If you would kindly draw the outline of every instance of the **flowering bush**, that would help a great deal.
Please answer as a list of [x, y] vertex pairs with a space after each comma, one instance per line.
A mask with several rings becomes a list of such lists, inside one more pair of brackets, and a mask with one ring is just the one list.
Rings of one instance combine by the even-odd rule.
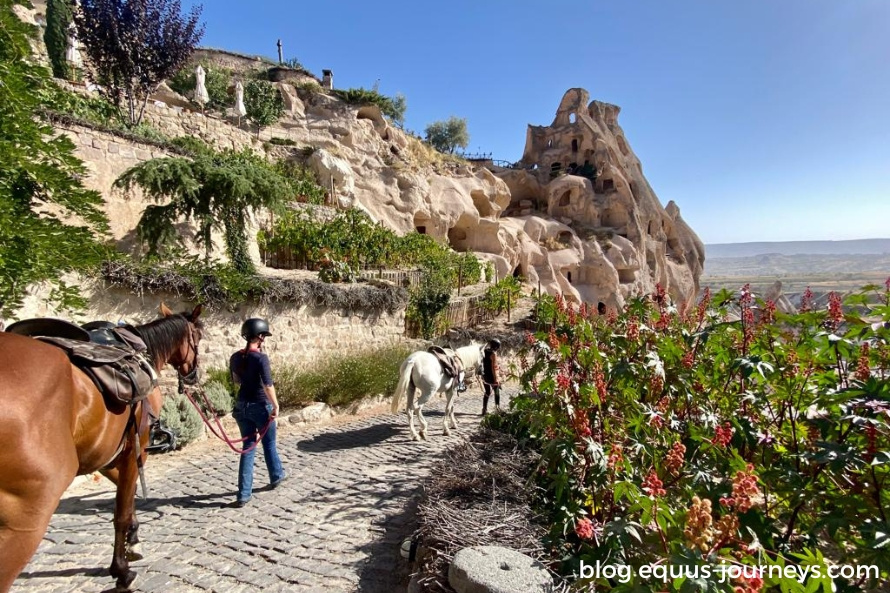
[[[598, 316], [584, 305], [575, 309], [560, 298], [543, 297], [536, 310], [541, 331], [527, 336], [527, 347], [520, 357], [522, 394], [513, 400], [511, 415], [500, 421], [542, 452], [536, 477], [542, 505], [552, 520], [551, 542], [563, 559], [562, 572], [576, 575], [578, 585], [613, 591], [832, 591], [826, 568], [833, 564], [875, 566], [880, 574], [834, 579], [836, 591], [860, 591], [886, 586], [890, 565], [889, 485], [890, 469], [890, 280], [885, 288], [871, 286], [844, 301], [832, 294], [826, 311], [815, 310], [811, 294], [796, 315], [780, 314], [773, 303], [758, 301], [746, 285], [737, 296], [725, 290], [712, 299], [709, 293], [689, 313], [678, 312], [660, 287], [652, 297], [632, 300], [621, 313]], [[690, 569], [724, 565], [821, 567], [822, 578], [792, 579], [747, 573], [732, 579], [677, 577], [664, 580], [641, 576], [639, 568], [655, 564]], [[629, 567], [630, 579], [619, 580], [582, 574], [581, 563]]]

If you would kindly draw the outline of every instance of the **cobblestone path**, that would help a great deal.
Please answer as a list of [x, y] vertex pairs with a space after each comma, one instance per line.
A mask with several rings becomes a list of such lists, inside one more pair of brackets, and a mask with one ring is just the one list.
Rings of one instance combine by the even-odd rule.
[[[430, 426], [428, 442], [411, 442], [406, 415], [383, 414], [344, 424], [304, 430], [283, 426], [279, 433], [279, 449], [289, 477], [279, 488], [270, 492], [264, 463], [258, 453], [252, 502], [240, 510], [229, 506], [235, 497], [238, 458], [221, 443], [203, 444], [172, 455], [151, 456], [145, 468], [150, 497], [136, 501], [144, 559], [131, 564], [138, 575], [133, 590], [149, 593], [182, 593], [203, 592], [236, 593], [261, 591], [394, 593], [404, 591], [408, 564], [399, 556], [399, 543], [413, 531], [420, 484], [444, 448], [458, 443], [478, 425], [481, 400], [479, 390], [471, 390], [457, 398], [458, 429], [448, 438], [441, 433], [443, 398], [436, 398], [425, 414]], [[61, 502], [38, 551], [13, 586], [13, 593], [101, 592], [113, 589], [113, 580], [108, 574], [113, 542], [113, 486], [105, 479], [72, 487]]]

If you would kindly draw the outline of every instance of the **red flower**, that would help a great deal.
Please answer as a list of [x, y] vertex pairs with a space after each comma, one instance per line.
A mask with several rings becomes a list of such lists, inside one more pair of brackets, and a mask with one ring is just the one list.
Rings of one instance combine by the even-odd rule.
[[710, 441], [712, 445], [720, 447], [726, 447], [731, 441], [734, 431], [734, 430], [729, 422], [725, 422], [722, 427], [718, 426], [715, 430], [715, 437]]
[[709, 287], [706, 287], [701, 299], [697, 306], [696, 315], [696, 319], [699, 324], [704, 320], [708, 307], [711, 301], [711, 295]]
[[855, 374], [856, 379], [863, 382], [867, 381], [871, 373], [869, 359], [870, 346], [867, 342], [862, 345], [857, 363]]
[[564, 372], [560, 372], [557, 376], [556, 381], [557, 381], [557, 385], [561, 391], [567, 391], [571, 385], [571, 380], [569, 376]]
[[799, 312], [803, 313], [808, 312], [812, 310], [813, 300], [813, 294], [809, 287], [807, 287], [802, 295], [800, 304], [799, 308]]
[[763, 502], [763, 496], [757, 484], [758, 480], [757, 476], [753, 474], [754, 467], [752, 464], [748, 464], [745, 472], [739, 471], [733, 479], [733, 492], [732, 501], [738, 511], [743, 513]]
[[590, 519], [585, 518], [578, 520], [575, 526], [575, 534], [581, 539], [585, 541], [590, 541], [596, 539], [598, 529]]
[[841, 298], [837, 293], [833, 291], [829, 293], [829, 301], [828, 314], [829, 320], [835, 329], [843, 320], [843, 315]]
[[658, 477], [654, 469], [650, 469], [649, 473], [642, 484], [642, 490], [651, 496], [658, 497], [664, 496], [666, 494], [666, 490], [664, 490], [662, 481]]
[[628, 319], [627, 326], [627, 335], [628, 339], [632, 341], [636, 341], [639, 337], [639, 323], [638, 319], [634, 315]]
[[775, 321], [776, 303], [772, 300], [767, 300], [764, 307], [763, 314], [761, 318], [761, 323], [765, 325], [771, 324]]

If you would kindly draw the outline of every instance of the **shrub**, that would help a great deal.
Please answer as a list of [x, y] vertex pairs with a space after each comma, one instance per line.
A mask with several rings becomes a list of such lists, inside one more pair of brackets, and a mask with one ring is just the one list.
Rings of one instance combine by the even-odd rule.
[[289, 181], [294, 190], [294, 199], [299, 202], [320, 205], [324, 203], [327, 194], [325, 189], [318, 184], [315, 174], [312, 170], [297, 161], [288, 159], [284, 159], [274, 162], [273, 169]]
[[216, 380], [211, 380], [204, 384], [202, 388], [207, 401], [205, 402], [203, 397], [198, 396], [196, 400], [207, 418], [211, 415], [224, 416], [232, 411], [235, 399], [235, 395], [234, 390], [229, 388], [226, 383]]
[[512, 276], [507, 276], [493, 285], [489, 286], [486, 290], [484, 298], [481, 306], [497, 316], [507, 310], [508, 306], [514, 307], [521, 294], [521, 285], [520, 280]]
[[279, 146], [296, 146], [296, 142], [292, 139], [276, 137], [269, 138], [269, 144]]
[[333, 90], [333, 94], [349, 104], [356, 105], [375, 105], [379, 107], [382, 113], [400, 125], [404, 122], [404, 117], [406, 109], [406, 101], [404, 95], [398, 94], [395, 99], [389, 97], [381, 94], [375, 90], [370, 90], [362, 88], [354, 88], [350, 89], [337, 89]]
[[249, 80], [245, 87], [244, 99], [247, 115], [257, 126], [257, 136], [259, 136], [260, 129], [276, 122], [284, 114], [284, 103], [280, 91], [272, 83], [258, 80]]
[[295, 88], [301, 96], [311, 96], [317, 94], [322, 93], [324, 90], [320, 83], [314, 80], [306, 80], [297, 84]]
[[301, 70], [305, 71], [306, 69], [298, 59], [294, 57], [291, 57], [283, 62], [282, 66], [292, 69], [297, 70]]
[[203, 433], [203, 422], [198, 412], [187, 398], [180, 394], [166, 395], [160, 414], [160, 418], [164, 426], [176, 434], [178, 447], [181, 447], [193, 441]]
[[[872, 286], [846, 300], [830, 294], [828, 311], [815, 311], [805, 297], [799, 314], [782, 315], [771, 302], [756, 302], [747, 285], [737, 296], [724, 290], [712, 300], [709, 293], [686, 315], [677, 311], [661, 288], [650, 298], [631, 299], [623, 312], [604, 317], [584, 306], [573, 308], [559, 297], [544, 299], [536, 312], [543, 331], [527, 337], [528, 347], [520, 357], [522, 391], [504, 422], [542, 455], [534, 478], [540, 490], [539, 502], [551, 523], [550, 539], [563, 561], [563, 572], [577, 574], [580, 562], [628, 566], [629, 580], [620, 584], [601, 578], [583, 578], [578, 584], [613, 591], [696, 591], [741, 590], [798, 591], [832, 590], [832, 583], [811, 577], [807, 583], [767, 575], [759, 585], [739, 579], [719, 584], [720, 565], [810, 565], [826, 573], [828, 563], [878, 567], [879, 578], [835, 579], [836, 591], [875, 590], [890, 574], [887, 510], [890, 500], [890, 279], [884, 291]], [[656, 563], [711, 570], [712, 578], [666, 580], [643, 578], [639, 569]]]
[[343, 282], [348, 283], [353, 283], [357, 281], [357, 276], [354, 270], [346, 262], [328, 259], [323, 261], [319, 269], [319, 278], [322, 282], [333, 283]]
[[272, 370], [281, 407], [299, 406], [315, 401], [324, 402], [332, 406], [344, 406], [368, 396], [392, 393], [398, 380], [399, 367], [410, 352], [404, 345], [395, 345], [375, 350], [342, 354], [319, 363], [309, 370], [293, 365], [283, 365]]

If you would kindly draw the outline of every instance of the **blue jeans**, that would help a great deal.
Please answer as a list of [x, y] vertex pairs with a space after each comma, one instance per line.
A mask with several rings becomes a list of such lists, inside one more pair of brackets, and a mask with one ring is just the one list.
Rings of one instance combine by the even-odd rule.
[[[244, 402], [238, 401], [235, 406], [233, 416], [238, 424], [242, 437], [246, 439], [242, 446], [246, 449], [256, 444], [257, 434], [269, 423], [268, 428], [262, 439], [263, 454], [269, 475], [270, 483], [274, 483], [284, 478], [285, 474], [276, 446], [276, 422], [268, 422], [273, 409], [271, 404], [259, 402]], [[254, 461], [256, 448], [240, 456], [238, 483], [238, 501], [246, 501], [251, 498], [253, 481]]]

